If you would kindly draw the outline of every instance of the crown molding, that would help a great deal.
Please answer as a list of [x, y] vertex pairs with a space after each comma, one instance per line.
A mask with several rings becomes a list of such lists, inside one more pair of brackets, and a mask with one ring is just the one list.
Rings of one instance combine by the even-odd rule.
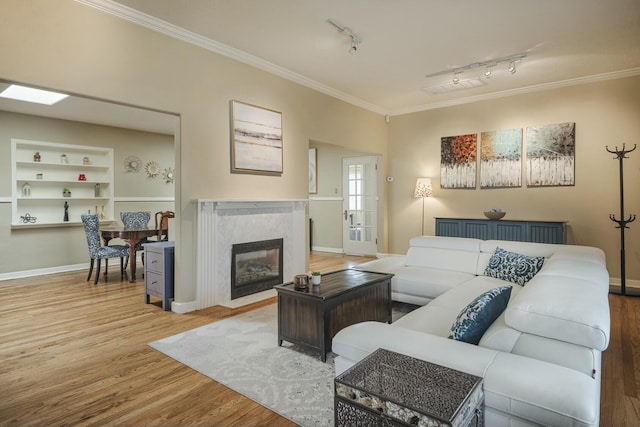
[[566, 87], [628, 77], [640, 75], [640, 67], [630, 69], [577, 78], [554, 82], [503, 91], [480, 95], [451, 100], [430, 104], [426, 104], [408, 108], [395, 110], [388, 115], [395, 116], [460, 105], [529, 93], [561, 88]]
[[386, 114], [386, 110], [379, 106], [372, 104], [330, 87], [279, 66], [247, 53], [197, 34], [172, 24], [110, 0], [74, 0], [77, 2], [158, 32], [168, 36], [194, 45], [262, 70], [354, 105], [379, 114]]
[[372, 104], [269, 62], [234, 48], [199, 35], [172, 24], [110, 0], [74, 0], [77, 2], [158, 32], [168, 36], [200, 47], [210, 51], [262, 70], [356, 106], [383, 115], [395, 116], [501, 98], [517, 95], [577, 85], [633, 76], [640, 75], [640, 67], [619, 71], [577, 78], [474, 96], [398, 109], [390, 111], [377, 105]]

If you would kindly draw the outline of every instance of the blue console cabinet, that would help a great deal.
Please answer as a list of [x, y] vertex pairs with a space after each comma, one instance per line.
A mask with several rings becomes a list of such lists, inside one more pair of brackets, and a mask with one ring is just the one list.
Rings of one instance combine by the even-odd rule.
[[175, 243], [172, 241], [161, 241], [157, 242], [144, 244], [145, 268], [145, 303], [149, 304], [151, 295], [162, 299], [162, 306], [164, 311], [170, 310], [170, 303], [174, 296], [174, 251]]
[[476, 238], [486, 240], [501, 240], [561, 244], [565, 243], [565, 222], [555, 221], [530, 221], [508, 220], [469, 219], [447, 218], [436, 218], [435, 235], [439, 236]]

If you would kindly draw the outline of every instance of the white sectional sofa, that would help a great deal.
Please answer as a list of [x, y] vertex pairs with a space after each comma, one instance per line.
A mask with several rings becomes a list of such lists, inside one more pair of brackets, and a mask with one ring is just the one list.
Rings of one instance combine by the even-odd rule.
[[[610, 320], [608, 300], [609, 279], [603, 251], [594, 247], [422, 236], [411, 239], [407, 256], [382, 258], [357, 267], [364, 270], [393, 273], [392, 296], [394, 300], [423, 305], [392, 324], [365, 322], [344, 328], [333, 338], [332, 349], [336, 354], [335, 367], [338, 375], [378, 348], [384, 348], [483, 377], [485, 396], [485, 426], [599, 426], [601, 353], [609, 344]], [[505, 309], [482, 335], [478, 345], [449, 338], [453, 326], [461, 312], [481, 294], [503, 285], [511, 285], [511, 293]], [[541, 268], [524, 286], [484, 274], [496, 248], [532, 257], [545, 257]]]

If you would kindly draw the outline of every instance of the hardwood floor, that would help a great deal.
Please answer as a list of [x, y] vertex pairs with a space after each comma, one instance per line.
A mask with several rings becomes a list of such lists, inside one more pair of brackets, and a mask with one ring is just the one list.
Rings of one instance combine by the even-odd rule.
[[[0, 300], [4, 303], [0, 315], [0, 426], [53, 426], [68, 425], [101, 426], [291, 426], [295, 424], [149, 347], [146, 343], [275, 302], [273, 299], [238, 309], [215, 307], [182, 315], [161, 311], [159, 299], [150, 305], [144, 304], [143, 281], [132, 284], [120, 280], [117, 272], [112, 270], [111, 281], [94, 285], [86, 280], [86, 271], [73, 272], [0, 282]], [[610, 346], [603, 356], [603, 379], [601, 413], [601, 426], [640, 426], [640, 368], [640, 359], [640, 299], [610, 295], [612, 329]], [[369, 259], [322, 253], [311, 253], [311, 269], [326, 272], [354, 265]]]

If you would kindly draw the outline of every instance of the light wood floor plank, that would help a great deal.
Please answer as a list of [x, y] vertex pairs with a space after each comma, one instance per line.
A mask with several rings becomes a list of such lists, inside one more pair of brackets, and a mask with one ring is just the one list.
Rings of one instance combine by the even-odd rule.
[[[0, 315], [0, 426], [267, 426], [291, 426], [295, 424], [220, 384], [149, 347], [150, 342], [276, 302], [272, 299], [239, 309], [230, 309], [219, 306], [181, 315], [161, 310], [159, 299], [150, 305], [144, 304], [143, 281], [133, 284], [120, 280], [117, 268], [111, 270], [110, 281], [86, 282], [86, 271], [64, 273], [0, 282], [0, 300], [4, 303]], [[611, 344], [603, 356], [601, 426], [640, 426], [640, 374], [636, 368], [640, 363], [640, 306], [640, 299], [611, 295], [610, 300], [612, 319]], [[369, 259], [317, 252], [311, 254], [311, 269], [327, 272], [355, 265]]]

